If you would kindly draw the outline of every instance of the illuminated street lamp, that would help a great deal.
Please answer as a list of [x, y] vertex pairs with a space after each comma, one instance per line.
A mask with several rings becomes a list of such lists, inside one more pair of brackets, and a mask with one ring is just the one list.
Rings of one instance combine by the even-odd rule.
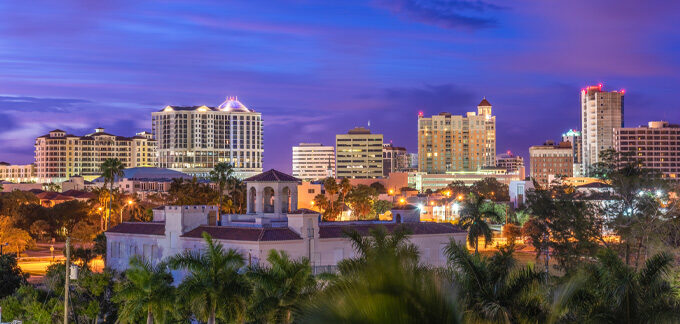
[[405, 203], [405, 199], [404, 198], [400, 198], [399, 201], [400, 204], [404, 204]]
[[124, 222], [123, 221], [123, 213], [124, 209], [126, 206], [130, 206], [134, 203], [133, 200], [128, 200], [127, 203], [127, 205], [125, 205], [121, 208], [120, 215], [120, 223]]

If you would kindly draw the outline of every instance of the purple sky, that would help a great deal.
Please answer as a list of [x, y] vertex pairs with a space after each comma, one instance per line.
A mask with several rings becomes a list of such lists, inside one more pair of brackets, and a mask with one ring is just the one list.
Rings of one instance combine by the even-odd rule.
[[115, 134], [128, 135], [150, 128], [150, 113], [167, 105], [219, 105], [227, 95], [236, 95], [247, 106], [262, 113], [265, 124], [265, 167], [290, 172], [291, 146], [301, 142], [334, 143], [334, 135], [371, 121], [372, 131], [412, 151], [417, 150], [417, 111], [430, 115], [445, 111], [458, 114], [474, 110], [484, 95], [493, 104], [498, 124], [498, 153], [510, 150], [527, 158], [528, 146], [559, 137], [566, 129], [579, 127], [579, 88], [602, 82], [607, 90], [626, 89], [625, 122], [629, 127], [660, 119], [680, 123], [678, 96], [680, 85], [680, 1], [485, 1], [427, 0], [341, 1], [144, 1], [4, 1], [0, 2], [0, 161], [32, 163], [34, 138], [58, 127], [80, 135], [100, 126]]

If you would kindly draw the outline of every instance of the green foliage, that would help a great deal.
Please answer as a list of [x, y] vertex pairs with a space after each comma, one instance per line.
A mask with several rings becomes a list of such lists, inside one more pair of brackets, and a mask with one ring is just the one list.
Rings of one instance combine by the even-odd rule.
[[12, 226], [9, 217], [0, 216], [0, 244], [8, 243], [8, 245], [2, 247], [3, 253], [20, 253], [24, 251], [35, 244], [29, 233], [23, 230]]
[[483, 197], [470, 194], [461, 211], [460, 216], [459, 223], [463, 228], [468, 230], [468, 234], [467, 239], [469, 244], [475, 248], [475, 254], [478, 254], [479, 237], [484, 237], [485, 241], [485, 246], [492, 242], [493, 236], [488, 221], [500, 222], [503, 216], [497, 207], [493, 202], [487, 200]]
[[663, 253], [655, 255], [649, 258], [641, 269], [636, 271], [633, 267], [627, 266], [615, 252], [609, 249], [604, 249], [597, 254], [596, 262], [585, 267], [562, 286], [559, 294], [553, 298], [553, 309], [554, 317], [565, 322], [581, 322], [590, 321], [610, 323], [677, 323], [680, 319], [680, 304], [674, 289], [669, 283], [667, 276], [674, 259], [669, 254]]
[[203, 232], [206, 248], [204, 252], [186, 250], [170, 259], [169, 264], [172, 269], [186, 269], [190, 273], [178, 287], [180, 299], [186, 303], [199, 320], [214, 324], [217, 318], [226, 321], [232, 321], [245, 317], [246, 309], [246, 302], [251, 289], [247, 281], [238, 271], [245, 265], [243, 256], [234, 249], [225, 250], [222, 245], [213, 241], [209, 234]]
[[377, 197], [377, 193], [375, 189], [369, 186], [363, 185], [358, 185], [351, 190], [347, 198], [347, 201], [351, 208], [353, 213], [356, 218], [362, 220], [376, 217], [372, 213], [373, 203]]
[[0, 307], [2, 307], [2, 316], [5, 321], [9, 319], [16, 320], [20, 320], [25, 323], [48, 324], [58, 323], [60, 317], [63, 313], [63, 303], [58, 298], [50, 297], [45, 292], [28, 285], [23, 285], [12, 295], [0, 300]]
[[384, 200], [375, 200], [373, 204], [372, 209], [372, 213], [377, 216], [383, 214], [392, 209], [393, 205], [390, 201]]
[[417, 252], [408, 241], [404, 231], [395, 231], [392, 236], [387, 235], [384, 228], [373, 230], [370, 237], [362, 237], [356, 233], [348, 233], [357, 251], [358, 257], [350, 260], [343, 260], [340, 275], [329, 282], [327, 288], [304, 308], [299, 320], [300, 323], [462, 323], [461, 314], [452, 285], [438, 272], [420, 265]]
[[453, 278], [459, 289], [461, 300], [466, 309], [465, 316], [467, 322], [514, 323], [544, 322], [546, 313], [543, 308], [542, 292], [539, 282], [543, 275], [529, 266], [521, 267], [516, 265], [517, 261], [513, 257], [513, 247], [502, 248], [490, 258], [481, 257], [479, 254], [471, 255], [465, 245], [459, 244], [452, 239], [444, 251], [452, 268]]
[[143, 318], [149, 323], [166, 323], [174, 304], [174, 288], [172, 285], [173, 279], [167, 268], [167, 264], [163, 262], [154, 265], [147, 261], [137, 256], [130, 259], [130, 266], [125, 272], [123, 280], [116, 284], [115, 290], [116, 294], [114, 300], [119, 306], [120, 311], [118, 315], [118, 319], [120, 323], [141, 323]]
[[374, 189], [378, 195], [387, 193], [387, 191], [385, 187], [382, 183], [378, 182], [374, 182], [370, 184], [370, 187]]
[[251, 320], [260, 323], [291, 323], [299, 313], [302, 305], [310, 300], [317, 290], [317, 284], [312, 272], [308, 259], [293, 260], [283, 251], [270, 250], [267, 260], [271, 266], [255, 266], [247, 275], [254, 288], [250, 302], [248, 312]]
[[524, 225], [523, 232], [538, 252], [537, 257], [549, 248], [557, 261], [560, 268], [565, 271], [572, 271], [578, 266], [581, 258], [594, 256], [603, 239], [602, 235], [603, 221], [591, 204], [576, 199], [571, 189], [557, 186], [550, 189], [537, 189], [527, 195], [531, 217]]
[[503, 201], [509, 201], [509, 190], [508, 185], [500, 182], [495, 178], [491, 177], [488, 177], [483, 179], [476, 182], [471, 186], [470, 191], [478, 196], [481, 196], [496, 202]]
[[181, 178], [177, 178], [172, 180], [168, 193], [169, 200], [169, 204], [176, 205], [206, 205], [217, 204], [219, 199], [219, 191], [212, 189], [208, 183], [199, 182], [197, 178], [193, 178], [192, 180], [186, 180]]
[[22, 285], [26, 283], [26, 279], [28, 278], [28, 274], [22, 272], [18, 265], [16, 253], [6, 253], [0, 256], [0, 298], [10, 295], [18, 288]]

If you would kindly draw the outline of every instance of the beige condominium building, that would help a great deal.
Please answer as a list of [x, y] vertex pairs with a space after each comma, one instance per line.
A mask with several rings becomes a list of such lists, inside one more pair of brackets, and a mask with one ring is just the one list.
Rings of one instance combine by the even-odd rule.
[[484, 98], [477, 107], [477, 112], [468, 112], [465, 116], [446, 113], [441, 113], [428, 118], [419, 115], [418, 122], [418, 153], [419, 159], [418, 168], [420, 172], [435, 173], [443, 173], [451, 171], [472, 171], [487, 167], [496, 167], [496, 117], [492, 115], [492, 105]]
[[581, 132], [572, 129], [567, 132], [562, 134], [562, 142], [570, 142], [572, 146], [572, 150], [574, 159], [573, 169], [573, 173], [575, 177], [580, 177], [584, 175], [582, 167], [582, 143]]
[[573, 150], [570, 142], [561, 142], [555, 145], [553, 141], [546, 141], [543, 145], [531, 146], [529, 150], [530, 156], [530, 174], [532, 179], [536, 180], [538, 184], [545, 187], [549, 185], [550, 178], [565, 177], [573, 177]]
[[0, 162], [0, 182], [6, 181], [14, 183], [18, 183], [37, 182], [37, 179], [35, 171], [35, 165], [31, 164], [19, 165], [13, 165], [6, 162]]
[[636, 159], [642, 163], [644, 167], [656, 170], [662, 174], [665, 178], [676, 180], [680, 180], [680, 125], [669, 124], [667, 121], [650, 121], [647, 126], [642, 126], [635, 128], [618, 128], [614, 130], [614, 144], [617, 151], [624, 153], [629, 153]]
[[152, 124], [154, 137], [158, 143], [158, 167], [171, 169], [199, 177], [207, 177], [216, 164], [223, 162], [231, 163], [235, 169], [235, 176], [245, 178], [262, 172], [263, 145], [263, 122], [260, 113], [246, 107], [235, 97], [228, 97], [223, 103], [216, 107], [200, 106], [167, 106], [161, 110], [152, 113]]
[[589, 86], [581, 90], [581, 137], [582, 145], [581, 149], [582, 159], [582, 168], [584, 173], [587, 174], [591, 166], [599, 161], [599, 154], [603, 151], [614, 147], [613, 139], [614, 129], [623, 127], [624, 97], [624, 90], [606, 92], [602, 90], [602, 84], [595, 86]]
[[368, 129], [361, 127], [352, 128], [347, 134], [340, 134], [336, 135], [336, 176], [339, 178], [381, 178], [383, 175], [383, 134], [372, 134]]
[[113, 158], [120, 160], [126, 168], [135, 167], [150, 167], [155, 166], [156, 156], [156, 142], [148, 132], [141, 132], [132, 137], [117, 136], [104, 132], [104, 128], [96, 128], [95, 132], [82, 136], [68, 134], [64, 131], [57, 129], [37, 138], [35, 142], [35, 164], [36, 176], [39, 182], [62, 182], [73, 176], [82, 176], [89, 181], [101, 175], [100, 166], [106, 159]]
[[525, 175], [525, 170], [524, 161], [521, 156], [514, 155], [510, 150], [505, 153], [497, 155], [496, 160], [496, 167], [504, 169], [509, 173], [517, 173], [520, 179], [524, 179]]
[[335, 176], [335, 150], [333, 146], [325, 146], [319, 143], [301, 143], [297, 146], [293, 146], [292, 151], [292, 166], [293, 176], [301, 180], [312, 181]]

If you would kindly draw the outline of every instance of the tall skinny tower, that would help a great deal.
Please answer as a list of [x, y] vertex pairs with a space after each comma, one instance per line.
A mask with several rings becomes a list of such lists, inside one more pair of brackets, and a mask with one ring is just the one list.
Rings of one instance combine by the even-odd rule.
[[582, 151], [582, 165], [584, 173], [588, 173], [591, 166], [598, 162], [600, 152], [614, 147], [614, 129], [623, 127], [624, 97], [624, 90], [606, 92], [602, 90], [602, 84], [595, 86], [589, 86], [581, 90], [581, 109]]

